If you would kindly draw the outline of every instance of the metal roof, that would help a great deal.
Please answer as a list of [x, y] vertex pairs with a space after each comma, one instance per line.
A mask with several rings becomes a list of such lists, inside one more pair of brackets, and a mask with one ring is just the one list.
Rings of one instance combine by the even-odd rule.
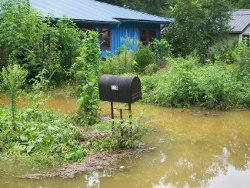
[[244, 9], [240, 10], [237, 10], [232, 12], [231, 20], [230, 23], [229, 23], [232, 29], [231, 33], [243, 33], [246, 28], [250, 25], [250, 9]]
[[45, 16], [51, 14], [56, 18], [60, 18], [66, 16], [74, 20], [85, 22], [87, 21], [92, 22], [105, 22], [118, 23], [124, 21], [134, 21], [160, 23], [168, 23], [172, 22], [172, 19], [165, 18], [129, 9], [93, 0], [30, 0], [30, 6], [38, 10], [42, 11]]

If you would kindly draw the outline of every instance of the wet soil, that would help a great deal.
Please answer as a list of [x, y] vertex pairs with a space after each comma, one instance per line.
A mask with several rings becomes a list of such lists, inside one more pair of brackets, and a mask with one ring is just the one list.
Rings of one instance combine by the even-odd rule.
[[139, 157], [141, 154], [141, 150], [118, 150], [120, 151], [116, 151], [105, 153], [101, 153], [87, 156], [82, 162], [80, 162], [68, 165], [56, 170], [48, 172], [32, 174], [26, 174], [21, 176], [17, 176], [20, 178], [29, 179], [41, 179], [54, 177], [69, 178], [74, 178], [78, 173], [85, 172], [89, 172], [95, 170], [112, 169], [110, 168], [119, 169], [119, 168], [123, 169], [126, 167], [118, 164], [120, 164], [122, 160], [132, 158], [134, 159]]

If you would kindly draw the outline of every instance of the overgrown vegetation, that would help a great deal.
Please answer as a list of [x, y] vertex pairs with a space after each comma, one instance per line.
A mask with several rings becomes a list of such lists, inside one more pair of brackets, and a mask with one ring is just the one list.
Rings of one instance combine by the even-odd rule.
[[79, 105], [78, 113], [78, 117], [79, 121], [88, 125], [92, 125], [97, 122], [98, 112], [98, 103], [99, 99], [97, 81], [98, 83], [100, 60], [99, 56], [100, 54], [98, 43], [98, 34], [93, 31], [88, 31], [84, 33], [84, 39], [80, 51], [80, 56], [76, 58], [76, 62], [72, 65], [71, 69], [73, 74], [74, 74], [79, 87], [80, 97], [78, 101]]
[[70, 19], [66, 18], [62, 18], [57, 21], [50, 17], [46, 18], [39, 12], [29, 6], [29, 2], [26, 0], [11, 0], [7, 1], [1, 1], [0, 12], [1, 10], [0, 27], [0, 44], [2, 52], [0, 58], [4, 65], [7, 65], [8, 59], [15, 59], [17, 64], [30, 71], [29, 72], [28, 78], [34, 78], [41, 70], [46, 69], [47, 77], [52, 82], [58, 84], [69, 76], [69, 69], [79, 54], [79, 50], [81, 43], [81, 39], [82, 33]]
[[[84, 129], [76, 127], [71, 118], [60, 114], [50, 110], [41, 110], [33, 108], [29, 108], [19, 111], [16, 118], [17, 127], [15, 131], [11, 125], [11, 115], [8, 109], [0, 107], [0, 146], [1, 160], [6, 159], [15, 161], [18, 160], [22, 163], [34, 166], [52, 166], [59, 165], [68, 161], [76, 161], [83, 158], [87, 155], [99, 152], [112, 151], [118, 149], [125, 149], [137, 147], [142, 136], [145, 132], [144, 126], [135, 120], [131, 126], [129, 122], [124, 121], [122, 125], [117, 121], [113, 129], [111, 129], [112, 122], [111, 121], [99, 123], [92, 127]], [[103, 136], [101, 138], [94, 136], [99, 134], [99, 132], [103, 132]]]
[[250, 55], [249, 49], [243, 44], [234, 49], [234, 53], [235, 55], [233, 64], [227, 64], [230, 59], [224, 59], [224, 61], [218, 61], [219, 59], [214, 62], [210, 61], [204, 65], [199, 63], [199, 58], [193, 56], [189, 56], [186, 58], [173, 58], [169, 60], [169, 65], [164, 69], [151, 77], [143, 77], [143, 92], [148, 94], [143, 96], [145, 102], [158, 104], [162, 106], [171, 107], [182, 107], [199, 106], [207, 108], [224, 109], [240, 108], [243, 107], [250, 108], [250, 97], [249, 93], [250, 89], [250, 73], [249, 69]]
[[[106, 74], [117, 74], [117, 75], [130, 73], [139, 74], [143, 74], [150, 75], [158, 71], [158, 70], [166, 65], [166, 58], [171, 56], [172, 49], [170, 44], [164, 39], [159, 40], [155, 40], [147, 45], [140, 44], [139, 50], [133, 51], [128, 49], [131, 49], [131, 43], [127, 42], [119, 49], [117, 55], [109, 58], [104, 62], [102, 63], [101, 68], [101, 73]], [[140, 43], [136, 39], [126, 38], [125, 41], [135, 40], [137, 44], [132, 44], [134, 46]]]

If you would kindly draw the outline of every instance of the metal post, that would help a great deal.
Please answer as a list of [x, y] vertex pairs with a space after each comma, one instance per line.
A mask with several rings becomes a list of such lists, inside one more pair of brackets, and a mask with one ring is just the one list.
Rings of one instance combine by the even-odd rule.
[[129, 114], [130, 124], [132, 124], [132, 112], [131, 103], [127, 104], [129, 105], [129, 109], [127, 110], [129, 110]]
[[113, 102], [111, 102], [111, 118], [114, 119], [114, 113], [113, 106]]
[[114, 112], [113, 103], [111, 100], [111, 115], [112, 121], [111, 132], [113, 136], [114, 128]]
[[120, 114], [121, 124], [123, 124], [123, 118], [122, 109], [120, 109]]

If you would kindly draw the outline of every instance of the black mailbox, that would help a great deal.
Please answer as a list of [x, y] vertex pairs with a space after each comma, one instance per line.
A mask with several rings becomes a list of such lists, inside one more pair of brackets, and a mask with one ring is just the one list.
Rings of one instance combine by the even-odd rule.
[[141, 83], [139, 78], [137, 77], [120, 76], [112, 75], [103, 75], [99, 80], [99, 94], [100, 100], [113, 102], [130, 103], [130, 104], [135, 102], [142, 98], [141, 89]]

